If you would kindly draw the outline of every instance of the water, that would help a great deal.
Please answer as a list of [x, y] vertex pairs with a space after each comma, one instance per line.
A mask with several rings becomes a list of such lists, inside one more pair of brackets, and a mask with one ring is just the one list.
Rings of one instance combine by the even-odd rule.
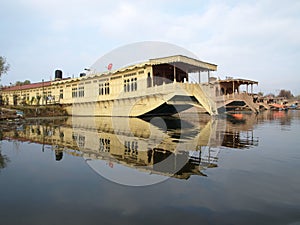
[[232, 224], [300, 224], [300, 140], [299, 136], [300, 126], [300, 110], [286, 112], [266, 112], [257, 116], [244, 114], [242, 119], [226, 118], [211, 119], [207, 116], [189, 115], [181, 120], [170, 118], [154, 118], [146, 120], [119, 118], [112, 120], [108, 118], [65, 118], [53, 120], [34, 120], [23, 123], [1, 124], [0, 187], [0, 212], [1, 224], [73, 224]]

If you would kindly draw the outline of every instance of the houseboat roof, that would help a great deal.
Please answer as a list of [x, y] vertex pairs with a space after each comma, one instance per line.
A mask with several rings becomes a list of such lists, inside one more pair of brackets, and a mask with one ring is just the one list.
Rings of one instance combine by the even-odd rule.
[[181, 55], [174, 55], [176, 56], [162, 57], [163, 58], [150, 59], [149, 61], [151, 65], [166, 64], [175, 64], [177, 67], [177, 63], [179, 63], [186, 66], [188, 65], [189, 67], [189, 72], [208, 71], [206, 70], [215, 71], [217, 70], [217, 65], [210, 63], [209, 63], [185, 56]]
[[148, 65], [154, 66], [152, 65], [169, 64], [170, 64], [180, 68], [190, 73], [194, 72], [205, 71], [216, 71], [217, 69], [217, 65], [202, 61], [196, 59], [181, 55], [175, 55], [173, 56], [164, 57], [158, 58], [150, 59], [147, 61], [140, 63], [121, 68], [115, 71], [114, 72], [114, 73], [123, 72], [128, 70], [132, 70], [136, 68], [141, 68]]
[[221, 83], [231, 83], [233, 82], [237, 83], [241, 85], [250, 84], [258, 84], [258, 81], [249, 80], [249, 79], [233, 78], [226, 78], [228, 79], [220, 80], [216, 80], [216, 82]]
[[146, 66], [153, 66], [165, 64], [169, 64], [178, 67], [184, 71], [189, 73], [205, 71], [217, 71], [217, 65], [202, 61], [189, 57], [182, 55], [175, 55], [173, 56], [164, 57], [158, 58], [150, 59], [144, 62], [131, 65], [112, 71], [101, 73], [93, 73], [86, 76], [74, 78], [66, 78], [58, 80], [40, 82], [38, 83], [34, 83], [26, 85], [7, 87], [3, 88], [3, 90], [8, 91], [15, 91], [28, 89], [35, 88], [39, 88], [49, 86], [52, 84], [58, 84], [68, 82], [78, 81], [83, 80], [90, 79], [94, 77], [108, 77], [112, 75], [124, 72], [133, 70], [139, 68], [143, 68]]
[[59, 80], [54, 82], [56, 83], [60, 83], [76, 81], [90, 79], [96, 77], [100, 77], [100, 76], [104, 78], [107, 77], [128, 71], [135, 70], [133, 69], [143, 68], [146, 66], [152, 66], [164, 64], [168, 64], [176, 66], [189, 73], [197, 72], [202, 71], [216, 71], [217, 69], [217, 65], [198, 60], [196, 59], [181, 55], [173, 55], [175, 56], [170, 56], [166, 57], [150, 59], [147, 61], [123, 67], [113, 71], [98, 73], [90, 73], [89, 75], [81, 77], [69, 79], [67, 80]]

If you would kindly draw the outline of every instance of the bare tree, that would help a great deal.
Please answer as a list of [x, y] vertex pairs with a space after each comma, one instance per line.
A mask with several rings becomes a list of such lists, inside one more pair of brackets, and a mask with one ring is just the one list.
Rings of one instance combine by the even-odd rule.
[[7, 73], [9, 69], [10, 65], [7, 63], [5, 58], [1, 56], [0, 57], [0, 79], [2, 75]]
[[278, 97], [284, 97], [288, 99], [290, 99], [294, 97], [290, 90], [286, 90], [282, 89], [281, 91], [280, 89], [280, 93], [279, 91]]

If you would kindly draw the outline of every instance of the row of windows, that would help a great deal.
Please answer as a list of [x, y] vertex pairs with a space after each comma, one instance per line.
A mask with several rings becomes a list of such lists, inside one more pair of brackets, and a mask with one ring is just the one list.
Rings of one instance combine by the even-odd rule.
[[125, 79], [124, 82], [124, 92], [129, 92], [138, 90], [137, 89], [137, 78], [134, 78], [130, 79]]
[[79, 88], [75, 87], [77, 88], [72, 88], [72, 98], [83, 97], [84, 97], [84, 86], [80, 86]]
[[[132, 78], [130, 79], [125, 79], [124, 82], [124, 92], [128, 92], [137, 91], [137, 78]], [[83, 97], [85, 96], [85, 93], [84, 86], [77, 86], [77, 84], [73, 84], [72, 87], [72, 98]], [[101, 95], [109, 95], [110, 93], [110, 83], [108, 82], [104, 83], [100, 83], [99, 86], [98, 94]], [[59, 99], [63, 99], [64, 97], [64, 89], [60, 89], [59, 94]], [[46, 88], [43, 95], [51, 95], [51, 91], [46, 92], [47, 90]], [[36, 92], [36, 96], [40, 96], [39, 92]], [[129, 76], [133, 75], [133, 73], [131, 74], [127, 74], [127, 76]], [[66, 87], [70, 87], [70, 85], [66, 85]]]
[[102, 152], [110, 152], [110, 139], [100, 138], [99, 141], [99, 151]]
[[99, 95], [109, 95], [110, 92], [109, 83], [103, 83], [105, 84], [102, 83], [100, 84], [99, 85]]
[[124, 148], [125, 146], [124, 153], [126, 157], [126, 155], [129, 156], [137, 156], [138, 154], [138, 142], [136, 141], [125, 141], [124, 144]]

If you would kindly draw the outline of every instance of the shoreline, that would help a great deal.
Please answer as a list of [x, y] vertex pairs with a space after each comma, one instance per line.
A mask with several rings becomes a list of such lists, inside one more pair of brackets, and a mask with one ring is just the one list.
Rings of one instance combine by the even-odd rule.
[[68, 116], [67, 112], [66, 111], [63, 106], [59, 105], [37, 106], [21, 106], [17, 105], [19, 106], [1, 106], [0, 113], [1, 111], [1, 115], [0, 119], [2, 120], [13, 119], [22, 119], [27, 118], [25, 119], [34, 118], [51, 118], [55, 117]]

